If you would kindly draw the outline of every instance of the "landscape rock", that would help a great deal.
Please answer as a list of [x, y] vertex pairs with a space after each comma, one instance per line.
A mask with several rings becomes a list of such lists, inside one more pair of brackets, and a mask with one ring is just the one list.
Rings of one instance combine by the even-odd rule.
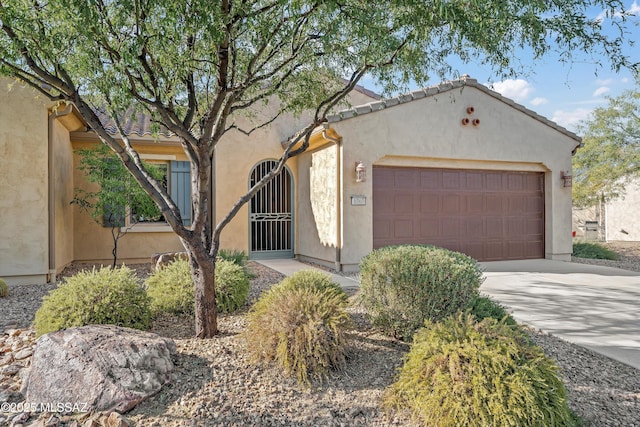
[[171, 356], [177, 352], [174, 341], [151, 333], [110, 325], [92, 325], [64, 330], [44, 335], [37, 340], [30, 367], [23, 379], [21, 390], [26, 402], [62, 402], [66, 404], [82, 405], [82, 410], [126, 412], [148, 397], [159, 392], [164, 384], [170, 380], [174, 367]]
[[187, 260], [188, 257], [186, 252], [170, 252], [166, 253], [157, 253], [152, 255], [151, 261], [154, 266], [155, 270], [158, 271], [165, 267], [167, 265], [175, 261], [180, 259]]

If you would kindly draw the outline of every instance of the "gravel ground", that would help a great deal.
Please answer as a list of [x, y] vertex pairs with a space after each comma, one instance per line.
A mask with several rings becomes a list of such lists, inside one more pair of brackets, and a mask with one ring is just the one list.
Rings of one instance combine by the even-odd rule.
[[[236, 314], [219, 316], [220, 337], [210, 340], [193, 340], [193, 320], [189, 317], [164, 317], [155, 322], [152, 331], [175, 339], [178, 350], [175, 360], [177, 374], [173, 382], [151, 399], [143, 403], [127, 414], [127, 419], [140, 426], [412, 426], [407, 414], [386, 414], [378, 408], [386, 385], [390, 384], [408, 349], [408, 345], [380, 334], [374, 330], [357, 307], [351, 307], [355, 327], [350, 336], [349, 360], [344, 371], [334, 373], [322, 383], [313, 383], [312, 389], [304, 389], [274, 367], [255, 367], [248, 362], [241, 333], [245, 328], [246, 309]], [[640, 371], [547, 334], [531, 330], [530, 334], [549, 356], [557, 361], [569, 393], [569, 406], [584, 419], [587, 426], [640, 426]], [[51, 285], [39, 286], [13, 286], [9, 298], [0, 299], [0, 324], [28, 325], [44, 294], [52, 289]], [[282, 279], [282, 275], [252, 262], [251, 267], [256, 275], [252, 282], [249, 300], [254, 302], [263, 290]], [[148, 266], [140, 265], [135, 268], [142, 276], [148, 272]], [[640, 256], [633, 255], [636, 267], [640, 271]], [[64, 274], [76, 272], [76, 266]], [[61, 421], [58, 426], [71, 425]]]

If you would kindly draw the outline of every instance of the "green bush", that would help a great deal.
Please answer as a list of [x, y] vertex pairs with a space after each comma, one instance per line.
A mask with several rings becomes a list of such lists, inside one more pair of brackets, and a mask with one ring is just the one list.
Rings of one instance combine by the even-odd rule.
[[553, 361], [544, 356], [541, 349], [533, 345], [521, 330], [489, 318], [477, 324], [469, 314], [461, 314], [457, 317], [450, 317], [439, 323], [426, 322], [424, 328], [416, 332], [412, 346], [400, 371], [396, 382], [387, 389], [384, 402], [386, 407], [398, 410], [408, 410], [421, 425], [442, 427], [455, 426], [564, 426], [575, 425], [576, 421], [566, 402], [566, 391]]
[[234, 312], [244, 305], [247, 298], [250, 287], [250, 281], [243, 267], [239, 265], [229, 261], [219, 259], [216, 264], [216, 305], [219, 312]]
[[239, 250], [235, 250], [219, 249], [218, 256], [223, 259], [234, 263], [244, 268], [248, 261], [248, 257], [245, 251]]
[[580, 243], [573, 243], [573, 256], [583, 258], [597, 259], [616, 260], [619, 258], [617, 253], [601, 245], [593, 243], [587, 243], [584, 242]]
[[8, 296], [9, 289], [7, 284], [4, 280], [0, 278], [0, 297], [4, 297]]
[[146, 291], [151, 301], [151, 310], [154, 316], [156, 316], [161, 313], [178, 314], [194, 314], [194, 286], [188, 261], [182, 259], [178, 259], [165, 266], [148, 277], [145, 282]]
[[326, 376], [329, 369], [338, 369], [343, 367], [345, 363], [346, 341], [345, 332], [350, 323], [350, 318], [345, 309], [348, 303], [347, 295], [324, 273], [309, 270], [299, 272], [287, 278], [264, 294], [255, 304], [249, 313], [247, 329], [245, 335], [253, 360], [259, 362], [274, 362], [283, 367], [288, 374], [295, 375], [299, 383], [309, 385], [309, 376], [320, 379]]
[[393, 246], [374, 250], [362, 260], [360, 265], [361, 281], [359, 296], [360, 302], [368, 312], [374, 325], [398, 338], [409, 340], [415, 331], [424, 324], [425, 320], [436, 321], [467, 308], [477, 295], [482, 279], [482, 274], [475, 260], [461, 253], [431, 246]]
[[239, 250], [234, 250], [220, 249], [218, 253], [218, 257], [227, 261], [229, 261], [241, 267], [249, 279], [256, 277], [250, 270], [247, 264], [249, 260], [248, 256], [245, 251]]
[[498, 320], [504, 320], [509, 325], [517, 325], [517, 323], [501, 304], [486, 296], [477, 296], [472, 302], [469, 309], [470, 312], [478, 323], [486, 318], [492, 318]]
[[118, 268], [104, 267], [100, 270], [82, 271], [73, 276], [68, 278], [57, 288], [44, 297], [42, 305], [36, 313], [34, 324], [38, 336], [65, 328], [95, 324], [110, 324], [139, 329], [148, 329], [151, 320], [150, 301], [143, 288], [139, 283], [134, 273], [126, 266]]
[[[145, 283], [148, 295], [151, 299], [151, 307], [154, 315], [164, 312], [172, 314], [194, 314], [194, 286], [188, 261], [184, 260], [176, 260], [150, 276]], [[216, 264], [216, 305], [219, 312], [233, 312], [242, 306], [246, 301], [250, 285], [249, 279], [241, 266], [219, 258]]]

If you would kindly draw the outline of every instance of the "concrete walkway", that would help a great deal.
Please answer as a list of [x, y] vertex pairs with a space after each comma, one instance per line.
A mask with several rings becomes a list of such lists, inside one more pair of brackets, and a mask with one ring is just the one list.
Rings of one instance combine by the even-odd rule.
[[509, 308], [516, 320], [640, 369], [640, 273], [615, 268], [547, 260], [481, 262], [486, 278], [480, 291], [488, 294]]
[[355, 292], [359, 286], [359, 282], [354, 279], [325, 271], [310, 265], [298, 261], [294, 259], [267, 259], [265, 260], [255, 260], [259, 263], [286, 276], [290, 276], [298, 271], [311, 269], [321, 271], [330, 275], [332, 280], [339, 285], [345, 292], [350, 293]]

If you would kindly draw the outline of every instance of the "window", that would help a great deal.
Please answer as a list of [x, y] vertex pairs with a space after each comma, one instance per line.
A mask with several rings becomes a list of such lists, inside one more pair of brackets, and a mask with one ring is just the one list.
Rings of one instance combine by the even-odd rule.
[[[114, 226], [127, 227], [131, 230], [144, 231], [163, 231], [162, 229], [168, 229], [166, 222], [159, 209], [145, 192], [131, 199], [128, 207], [120, 206], [107, 209], [104, 216], [104, 227], [110, 227]], [[191, 225], [191, 192], [190, 163], [186, 161], [169, 161], [163, 162], [156, 161], [150, 162], [158, 173], [156, 177], [165, 187], [180, 210], [184, 225]], [[151, 228], [152, 225], [163, 227], [161, 229]], [[139, 224], [143, 227], [132, 228]]]

